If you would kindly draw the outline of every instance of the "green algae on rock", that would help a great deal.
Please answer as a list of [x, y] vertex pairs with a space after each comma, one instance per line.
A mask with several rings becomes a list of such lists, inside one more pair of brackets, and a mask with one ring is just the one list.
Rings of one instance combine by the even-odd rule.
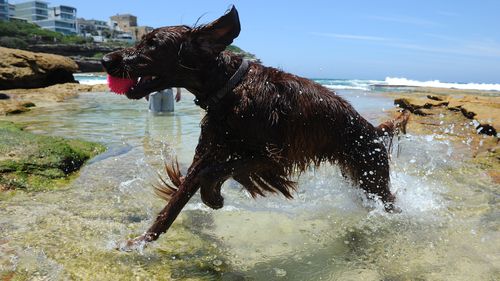
[[58, 188], [63, 186], [69, 182], [73, 173], [79, 169], [84, 163], [87, 160], [101, 152], [106, 148], [100, 144], [79, 140], [39, 135], [23, 131], [21, 127], [11, 122], [0, 121], [0, 190], [23, 189], [30, 191], [38, 191]]

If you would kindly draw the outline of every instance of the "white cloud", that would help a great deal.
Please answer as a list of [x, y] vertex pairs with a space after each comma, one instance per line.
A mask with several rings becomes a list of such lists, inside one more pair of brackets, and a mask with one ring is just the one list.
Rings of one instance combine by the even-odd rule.
[[487, 57], [491, 57], [500, 58], [500, 44], [495, 42], [469, 41], [465, 41], [462, 39], [455, 39], [450, 37], [433, 34], [426, 34], [427, 36], [449, 41], [454, 43], [452, 47], [446, 46], [434, 45], [432, 46], [413, 43], [403, 40], [378, 36], [369, 35], [345, 34], [322, 32], [311, 32], [310, 34], [317, 36], [333, 38], [341, 40], [353, 40], [370, 41], [374, 44], [389, 47], [416, 51], [420, 52], [444, 54], [449, 54], [466, 56]]
[[387, 38], [374, 36], [360, 35], [346, 34], [328, 33], [316, 32], [312, 32], [311, 34], [324, 37], [329, 37], [341, 39], [357, 40], [372, 41], [385, 41], [390, 40]]
[[397, 16], [393, 17], [381, 16], [369, 16], [368, 19], [378, 20], [379, 21], [394, 22], [398, 23], [415, 25], [422, 26], [442, 26], [441, 24], [436, 22], [425, 19], [418, 18], [405, 16]]

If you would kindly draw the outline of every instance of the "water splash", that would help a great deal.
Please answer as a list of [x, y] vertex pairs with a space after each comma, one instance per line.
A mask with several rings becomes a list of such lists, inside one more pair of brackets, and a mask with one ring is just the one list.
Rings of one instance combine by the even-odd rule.
[[[9, 276], [20, 279], [48, 278], [52, 280], [78, 279], [91, 280], [101, 279], [115, 280], [167, 278], [190, 279], [317, 280], [402, 280], [421, 279], [486, 280], [498, 272], [496, 253], [500, 252], [497, 217], [498, 209], [497, 188], [481, 171], [465, 165], [467, 151], [454, 146], [440, 134], [421, 136], [408, 135], [399, 141], [399, 153], [392, 158], [391, 186], [397, 197], [396, 203], [403, 211], [399, 214], [386, 214], [379, 202], [370, 200], [358, 189], [343, 179], [336, 167], [328, 165], [307, 171], [298, 179], [300, 188], [293, 201], [277, 196], [252, 200], [235, 181], [228, 181], [223, 188], [226, 206], [217, 212], [205, 207], [198, 196], [194, 197], [166, 235], [139, 252], [124, 253], [114, 250], [120, 241], [143, 234], [165, 203], [152, 193], [151, 184], [155, 182], [164, 162], [176, 155], [184, 171], [190, 163], [197, 140], [202, 112], [193, 106], [188, 98], [178, 103], [175, 114], [150, 117], [145, 103], [127, 101], [114, 95], [88, 94], [51, 109], [44, 109], [7, 119], [31, 124], [28, 129], [45, 133], [100, 141], [116, 151], [92, 162], [82, 170], [78, 179], [66, 190], [27, 194], [19, 192], [11, 198], [0, 202], [0, 277]], [[391, 103], [386, 100], [375, 102], [379, 97], [358, 91], [347, 91], [338, 93], [350, 99], [374, 120], [380, 117], [380, 104]]]

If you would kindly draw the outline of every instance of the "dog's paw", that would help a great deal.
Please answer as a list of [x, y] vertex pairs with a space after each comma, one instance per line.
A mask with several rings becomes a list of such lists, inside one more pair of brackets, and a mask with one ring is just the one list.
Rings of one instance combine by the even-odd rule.
[[400, 213], [402, 212], [401, 208], [397, 207], [399, 206], [393, 205], [395, 204], [391, 202], [389, 203], [384, 204], [385, 211], [389, 213]]
[[137, 251], [141, 251], [145, 248], [147, 244], [147, 240], [144, 234], [135, 238], [122, 241], [118, 243], [117, 244], [115, 248], [117, 250], [126, 252]]

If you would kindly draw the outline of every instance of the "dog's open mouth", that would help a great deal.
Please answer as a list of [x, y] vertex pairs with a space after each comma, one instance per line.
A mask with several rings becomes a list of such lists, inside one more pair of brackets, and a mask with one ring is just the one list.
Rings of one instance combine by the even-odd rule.
[[134, 78], [121, 78], [108, 75], [107, 80], [110, 90], [118, 94], [126, 94], [130, 98], [141, 98], [151, 93], [151, 92], [158, 91], [164, 89], [162, 86], [162, 78], [155, 76], [146, 76]]

